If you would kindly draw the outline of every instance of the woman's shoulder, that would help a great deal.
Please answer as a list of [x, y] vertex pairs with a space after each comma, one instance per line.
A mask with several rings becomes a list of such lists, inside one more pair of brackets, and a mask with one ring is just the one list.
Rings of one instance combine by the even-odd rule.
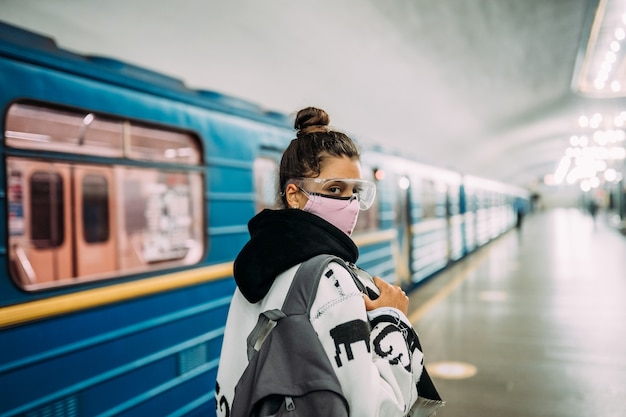
[[276, 308], [281, 308], [284, 300], [287, 294], [296, 272], [300, 264], [297, 264], [279, 274], [274, 281], [267, 294], [261, 302], [264, 310]]

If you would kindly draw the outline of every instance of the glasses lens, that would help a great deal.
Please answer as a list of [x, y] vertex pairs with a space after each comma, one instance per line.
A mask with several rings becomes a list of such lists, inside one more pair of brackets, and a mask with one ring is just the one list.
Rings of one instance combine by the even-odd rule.
[[355, 196], [359, 202], [359, 206], [361, 210], [366, 210], [373, 204], [376, 193], [376, 188], [375, 184], [367, 180], [353, 179], [332, 179], [310, 178], [297, 179], [300, 188], [304, 187], [309, 193], [325, 195], [332, 197], [346, 198]]
[[360, 210], [366, 210], [370, 208], [373, 203], [375, 199], [376, 193], [376, 188], [375, 184], [369, 181], [361, 180], [355, 184], [360, 205]]

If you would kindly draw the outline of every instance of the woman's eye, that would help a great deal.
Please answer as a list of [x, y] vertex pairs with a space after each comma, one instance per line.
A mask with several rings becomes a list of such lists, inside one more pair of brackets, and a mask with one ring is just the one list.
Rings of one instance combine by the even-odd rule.
[[341, 191], [341, 187], [337, 186], [331, 186], [328, 188], [328, 192], [332, 194], [341, 194], [342, 190]]

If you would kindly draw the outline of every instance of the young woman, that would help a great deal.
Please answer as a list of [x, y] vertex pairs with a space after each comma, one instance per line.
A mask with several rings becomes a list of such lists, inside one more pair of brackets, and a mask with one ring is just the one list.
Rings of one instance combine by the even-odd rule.
[[[247, 365], [246, 338], [254, 327], [261, 312], [281, 307], [292, 279], [300, 263], [318, 254], [331, 254], [340, 257], [350, 266], [358, 260], [358, 249], [350, 237], [360, 210], [368, 209], [375, 200], [375, 184], [362, 180], [358, 148], [347, 135], [328, 129], [329, 117], [322, 109], [306, 108], [297, 113], [295, 124], [297, 136], [284, 152], [281, 162], [279, 178], [281, 210], [263, 210], [249, 222], [251, 238], [237, 257], [234, 267], [234, 275], [237, 286], [229, 311], [218, 372], [216, 392], [218, 417], [227, 417], [234, 397], [234, 388]], [[416, 336], [407, 318], [408, 298], [402, 289], [376, 277], [372, 280], [379, 294], [374, 300], [359, 291], [350, 273], [344, 266], [331, 262], [320, 280], [310, 319], [335, 371], [349, 405], [350, 415], [359, 417], [378, 416], [383, 417], [429, 415], [442, 404], [432, 383], [423, 369], [423, 356]]]

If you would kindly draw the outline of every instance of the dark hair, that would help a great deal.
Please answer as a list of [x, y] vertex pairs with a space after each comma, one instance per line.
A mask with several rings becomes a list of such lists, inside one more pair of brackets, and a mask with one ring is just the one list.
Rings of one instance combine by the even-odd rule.
[[280, 166], [279, 178], [280, 202], [282, 206], [286, 208], [286, 199], [283, 193], [287, 181], [292, 178], [305, 177], [318, 177], [321, 170], [321, 165], [327, 156], [340, 157], [345, 156], [355, 159], [360, 159], [360, 152], [353, 140], [343, 133], [332, 130], [328, 127], [330, 119], [326, 111], [312, 107], [307, 107], [298, 112], [295, 120], [294, 127], [297, 131], [296, 139], [293, 139], [282, 155]]

